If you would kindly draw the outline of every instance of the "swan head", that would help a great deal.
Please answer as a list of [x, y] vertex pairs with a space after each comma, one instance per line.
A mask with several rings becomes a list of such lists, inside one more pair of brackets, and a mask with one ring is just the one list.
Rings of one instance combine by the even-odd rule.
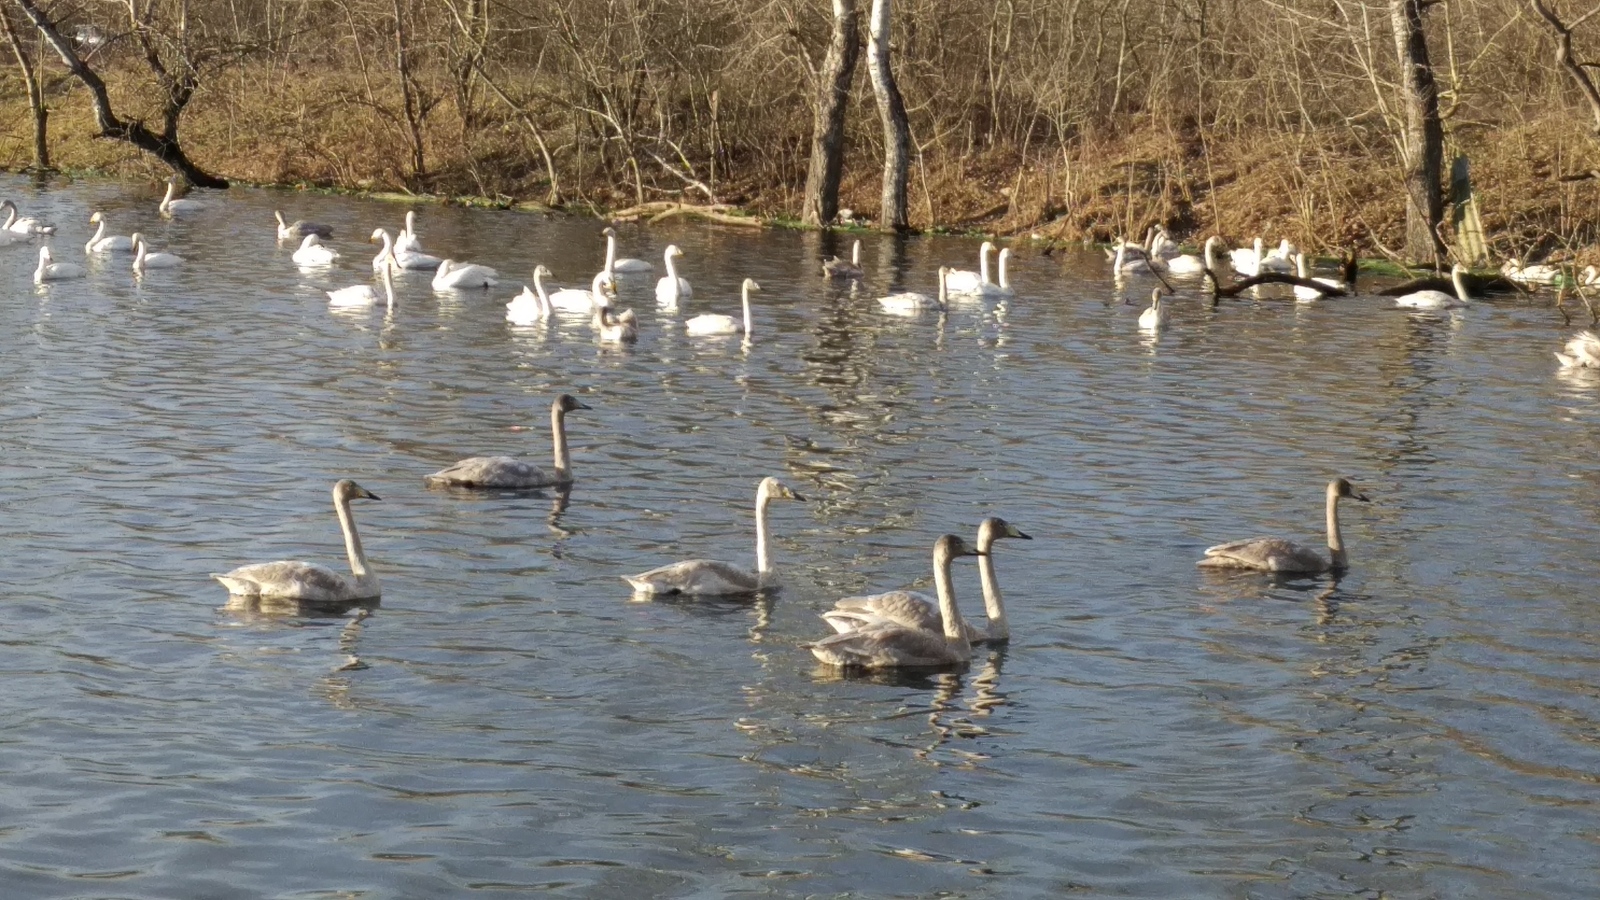
[[742, 292], [747, 295], [751, 292], [759, 292], [761, 289], [759, 284], [753, 278], [745, 278], [742, 284]]
[[947, 561], [958, 556], [986, 556], [986, 553], [973, 546], [957, 535], [946, 534], [937, 539], [934, 546], [934, 557], [936, 561]]
[[99, 211], [94, 211], [89, 220], [89, 224], [94, 225], [98, 225], [104, 221], [104, 215]]
[[590, 410], [593, 408], [578, 400], [570, 394], [561, 394], [553, 404], [553, 408], [563, 414], [576, 410]]
[[533, 271], [533, 275], [536, 279], [540, 279], [549, 277], [553, 277], [552, 271], [542, 264], [537, 264]]
[[680, 257], [684, 254], [676, 244], [668, 246], [663, 253], [667, 257]]
[[358, 498], [376, 500], [382, 499], [350, 479], [341, 479], [333, 486], [333, 495], [336, 501], [346, 501]]
[[781, 480], [770, 476], [763, 479], [758, 488], [758, 499], [762, 500], [781, 499], [805, 502], [806, 498], [786, 485]]
[[602, 229], [601, 236], [608, 238], [615, 238], [617, 234], [613, 227], [608, 226]]
[[1011, 538], [1031, 540], [1030, 536], [1000, 517], [987, 517], [980, 525], [979, 546], [983, 546], [995, 540], [1003, 538]]
[[1157, 287], [1152, 290], [1152, 306], [1159, 308], [1163, 297], [1162, 287]]
[[1358, 491], [1348, 479], [1341, 477], [1330, 482], [1327, 489], [1328, 496], [1353, 499], [1363, 502], [1371, 502], [1365, 494]]

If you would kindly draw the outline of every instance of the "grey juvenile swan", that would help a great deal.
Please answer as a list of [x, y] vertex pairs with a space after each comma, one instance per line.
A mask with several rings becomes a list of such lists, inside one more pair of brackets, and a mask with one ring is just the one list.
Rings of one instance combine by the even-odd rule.
[[801, 501], [806, 499], [776, 478], [766, 477], [760, 483], [756, 497], [756, 570], [739, 565], [704, 559], [693, 559], [656, 568], [637, 575], [623, 577], [639, 594], [733, 595], [753, 593], [760, 590], [777, 586], [777, 574], [770, 562], [767, 538], [767, 508], [770, 501], [781, 499]]
[[1342, 477], [1328, 482], [1326, 490], [1327, 539], [1330, 556], [1324, 557], [1314, 549], [1280, 538], [1266, 537], [1231, 542], [1207, 548], [1203, 559], [1196, 564], [1203, 567], [1228, 568], [1303, 574], [1318, 574], [1331, 571], [1342, 571], [1349, 566], [1338, 519], [1338, 500], [1345, 497], [1368, 503], [1368, 497], [1356, 491], [1351, 483]]
[[957, 609], [950, 570], [954, 556], [981, 554], [956, 535], [943, 535], [935, 543], [933, 553], [934, 574], [943, 631], [930, 631], [887, 620], [858, 629], [832, 635], [808, 645], [813, 654], [824, 663], [847, 668], [867, 668], [935, 667], [965, 664], [971, 657], [971, 646], [966, 634], [966, 626]]
[[467, 458], [425, 477], [427, 485], [496, 489], [528, 489], [571, 484], [573, 479], [569, 465], [564, 419], [566, 412], [592, 409], [570, 395], [562, 394], [551, 405], [551, 422], [554, 453], [554, 469], [548, 471], [510, 456], [492, 456]]
[[[941, 634], [943, 627], [936, 599], [921, 592], [898, 590], [874, 595], [842, 598], [820, 617], [840, 633], [881, 624], [896, 624]], [[970, 643], [1001, 643], [1009, 640], [1010, 634], [1002, 597], [993, 564], [993, 544], [1001, 538], [1014, 538], [1032, 540], [1030, 536], [1000, 517], [988, 517], [980, 524], [977, 540], [980, 574], [987, 615], [987, 629], [982, 631], [964, 620], [964, 633]]]
[[293, 600], [316, 603], [337, 603], [380, 598], [381, 588], [377, 575], [369, 570], [349, 504], [355, 498], [378, 500], [377, 496], [347, 478], [333, 485], [333, 499], [343, 533], [353, 577], [347, 577], [326, 567], [314, 563], [288, 560], [242, 566], [224, 574], [212, 574], [232, 595], [257, 598]]

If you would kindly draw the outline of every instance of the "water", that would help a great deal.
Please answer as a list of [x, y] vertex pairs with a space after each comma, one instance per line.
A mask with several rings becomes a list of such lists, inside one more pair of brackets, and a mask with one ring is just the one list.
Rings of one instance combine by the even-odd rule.
[[[572, 896], [1592, 897], [1599, 869], [1600, 659], [1594, 601], [1600, 378], [1557, 376], [1551, 352], [1569, 331], [1546, 305], [1499, 301], [1449, 316], [1403, 314], [1372, 298], [1304, 305], [1272, 300], [1172, 303], [1173, 326], [1152, 341], [1133, 327], [1149, 287], [1116, 291], [1097, 256], [1017, 259], [1018, 300], [898, 320], [810, 275], [821, 237], [676, 224], [622, 228], [622, 253], [651, 259], [678, 242], [696, 299], [674, 315], [634, 292], [644, 336], [632, 351], [597, 346], [584, 322], [510, 328], [501, 308], [515, 288], [445, 298], [408, 276], [395, 311], [330, 312], [321, 291], [366, 280], [370, 229], [399, 223], [401, 208], [355, 200], [233, 190], [191, 221], [161, 222], [151, 193], [108, 183], [48, 189], [7, 179], [5, 193], [58, 224], [57, 258], [79, 261], [91, 208], [190, 262], [135, 283], [120, 256], [82, 282], [33, 287], [33, 247], [0, 248], [0, 448], [0, 584], [4, 585], [0, 857], [6, 896], [78, 898]], [[985, 514], [1001, 514], [1036, 537], [997, 548], [1015, 639], [962, 672], [845, 679], [818, 666], [801, 644], [825, 633], [817, 614], [840, 595], [928, 582], [928, 546], [946, 530], [970, 535]], [[207, 573], [286, 556], [345, 566], [327, 489], [349, 476], [384, 498], [354, 507], [385, 595], [367, 619], [231, 608]], [[585, 285], [603, 253], [593, 221], [424, 207], [419, 227], [429, 250], [497, 266], [513, 280], [543, 261], [564, 284]], [[777, 474], [812, 500], [771, 511], [784, 591], [750, 602], [632, 602], [620, 576], [691, 555], [749, 559], [754, 486]], [[1192, 565], [1208, 543], [1265, 532], [1316, 540], [1325, 480], [1347, 474], [1375, 501], [1344, 508], [1354, 568], [1340, 581], [1217, 576]], [[548, 460], [548, 405], [563, 390], [595, 407], [568, 417], [577, 483], [569, 499], [426, 491], [420, 476], [465, 455], [508, 452]], [[866, 239], [873, 286], [930, 288], [937, 264], [975, 255], [972, 241]], [[334, 224], [343, 265], [328, 275], [299, 273], [270, 232], [272, 207]], [[755, 342], [685, 337], [686, 314], [736, 311], [739, 281], [757, 278]], [[963, 605], [978, 613], [975, 565], [957, 561]]]

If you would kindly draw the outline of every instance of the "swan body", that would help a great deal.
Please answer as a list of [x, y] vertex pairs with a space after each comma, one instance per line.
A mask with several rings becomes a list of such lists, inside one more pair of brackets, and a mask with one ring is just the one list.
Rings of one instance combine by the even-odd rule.
[[607, 239], [607, 247], [605, 271], [610, 273], [627, 275], [632, 274], [647, 274], [653, 272], [653, 264], [645, 260], [632, 258], [616, 258], [616, 233], [613, 228], [607, 227], [601, 232]]
[[918, 292], [902, 292], [889, 295], [877, 299], [881, 310], [886, 313], [902, 315], [908, 315], [931, 309], [943, 311], [948, 307], [948, 281], [949, 271], [948, 267], [940, 267], [939, 272], [939, 285], [937, 298]]
[[329, 298], [329, 305], [335, 307], [362, 307], [374, 305], [382, 299], [390, 309], [394, 306], [394, 295], [391, 270], [384, 266], [380, 271], [384, 292], [381, 296], [370, 284], [355, 285], [326, 292]]
[[1158, 287], [1153, 290], [1151, 306], [1142, 311], [1138, 321], [1139, 328], [1148, 331], [1156, 331], [1166, 326], [1169, 320], [1169, 314], [1163, 305], [1162, 289]]
[[675, 308], [680, 300], [684, 301], [692, 299], [692, 290], [688, 281], [678, 275], [673, 259], [682, 256], [682, 251], [675, 245], [669, 245], [664, 252], [664, 263], [667, 275], [658, 281], [656, 288], [656, 296], [658, 304], [665, 307]]
[[1564, 353], [1558, 351], [1555, 355], [1563, 368], [1600, 368], [1600, 336], [1590, 329], [1578, 333], [1565, 344]]
[[858, 280], [864, 278], [864, 272], [860, 264], [861, 243], [858, 239], [853, 242], [850, 262], [846, 262], [836, 256], [822, 262], [821, 273], [823, 277], [836, 280]]
[[1204, 558], [1196, 563], [1203, 567], [1227, 568], [1301, 574], [1318, 574], [1330, 571], [1342, 571], [1348, 567], [1348, 560], [1342, 539], [1338, 514], [1338, 500], [1346, 497], [1364, 502], [1369, 498], [1356, 491], [1351, 483], [1342, 477], [1328, 482], [1326, 490], [1326, 519], [1329, 556], [1325, 557], [1315, 550], [1281, 538], [1264, 537], [1219, 544], [1206, 549]]
[[1523, 266], [1517, 258], [1511, 258], [1502, 266], [1501, 271], [1506, 278], [1523, 283], [1532, 284], [1555, 284], [1563, 281], [1563, 273], [1559, 267], [1545, 264], [1535, 264]]
[[705, 596], [747, 594], [777, 586], [777, 574], [770, 561], [767, 533], [767, 508], [772, 500], [805, 501], [803, 497], [776, 478], [766, 477], [758, 485], [755, 509], [757, 567], [753, 570], [734, 564], [704, 559], [693, 559], [667, 565], [632, 576], [622, 576], [639, 595], [667, 595], [676, 594]]
[[1396, 306], [1419, 309], [1437, 309], [1460, 308], [1469, 305], [1468, 293], [1464, 282], [1465, 268], [1457, 262], [1452, 268], [1452, 282], [1455, 292], [1455, 296], [1436, 290], [1426, 290], [1418, 291], [1398, 297], [1395, 301]]
[[387, 264], [401, 270], [436, 270], [443, 261], [439, 258], [423, 253], [416, 249], [404, 249], [399, 247], [383, 228], [374, 229], [371, 240], [382, 240], [384, 248], [373, 260], [373, 269], [377, 270]]
[[1129, 245], [1119, 243], [1113, 261], [1114, 275], [1139, 274], [1152, 274], [1167, 271], [1165, 262], [1142, 255], [1138, 256], [1131, 255]]
[[394, 243], [395, 250], [417, 253], [422, 253], [422, 244], [415, 228], [416, 213], [412, 210], [408, 210], [405, 216], [405, 225], [396, 236]]
[[242, 566], [227, 573], [210, 575], [226, 587], [232, 595], [256, 598], [331, 603], [376, 599], [382, 594], [378, 577], [369, 568], [349, 505], [352, 499], [360, 498], [376, 500], [381, 499], [349, 479], [342, 479], [333, 486], [334, 504], [343, 533], [352, 574], [350, 578], [318, 564], [298, 561], [281, 561]]
[[140, 232], [131, 236], [135, 246], [135, 256], [132, 267], [135, 272], [142, 272], [148, 269], [157, 268], [173, 268], [183, 264], [184, 260], [181, 256], [164, 252], [149, 252]]
[[[599, 341], [603, 343], [634, 343], [638, 337], [637, 317], [632, 309], [617, 314], [606, 301], [595, 305], [593, 322]], [[600, 296], [600, 285], [596, 283], [596, 295]]]
[[103, 213], [96, 211], [90, 216], [90, 223], [97, 226], [95, 234], [85, 245], [86, 254], [110, 253], [115, 252], [130, 252], [134, 250], [132, 237], [123, 235], [105, 235], [107, 224]]
[[967, 637], [967, 626], [957, 609], [950, 569], [954, 557], [981, 554], [956, 535], [943, 535], [935, 543], [933, 553], [934, 576], [940, 614], [940, 629], [936, 631], [913, 627], [888, 619], [877, 620], [859, 628], [837, 633], [808, 645], [814, 656], [824, 663], [840, 667], [868, 669], [951, 666], [967, 663], [971, 657], [971, 645]]
[[305, 235], [300, 245], [292, 255], [292, 261], [297, 265], [303, 267], [315, 267], [330, 266], [341, 256], [338, 252], [322, 244], [320, 236], [314, 232]]
[[281, 211], [275, 209], [274, 214], [277, 224], [277, 239], [282, 240], [290, 240], [313, 235], [328, 239], [333, 238], [333, 229], [329, 225], [302, 220], [296, 220], [292, 223], [286, 221]]
[[0, 227], [9, 232], [22, 235], [38, 235], [53, 234], [56, 229], [54, 225], [48, 224], [35, 217], [19, 217], [18, 210], [13, 201], [7, 199], [0, 203], [0, 209], [6, 210], [8, 214], [6, 221]]
[[491, 267], [475, 264], [459, 263], [446, 259], [440, 262], [432, 281], [433, 290], [469, 289], [494, 287], [498, 282], [498, 272]]
[[952, 295], [959, 294], [975, 294], [982, 291], [983, 285], [990, 282], [990, 255], [995, 251], [995, 245], [989, 241], [984, 241], [980, 247], [979, 270], [975, 272], [971, 270], [950, 269], [946, 279], [948, 293]]
[[34, 273], [33, 280], [37, 285], [49, 281], [67, 280], [85, 277], [87, 273], [86, 269], [82, 266], [70, 263], [53, 263], [49, 247], [44, 246], [40, 248], [38, 265]]
[[1169, 237], [1164, 226], [1156, 225], [1151, 235], [1147, 251], [1149, 258], [1168, 261], [1181, 255], [1181, 247]]
[[[685, 322], [686, 331], [692, 335], [721, 335], [738, 334], [741, 330], [741, 322], [732, 316], [723, 314], [704, 314], [691, 318]], [[747, 341], [751, 335], [750, 295], [752, 291], [759, 291], [760, 287], [753, 279], [747, 278], [743, 281], [741, 290], [743, 313], [742, 332]]]
[[507, 304], [506, 320], [519, 325], [528, 325], [548, 320], [551, 314], [550, 302], [543, 284], [543, 278], [551, 274], [550, 270], [542, 264], [536, 266], [533, 272], [534, 289], [524, 286], [522, 293]]
[[1281, 240], [1279, 246], [1260, 259], [1259, 269], [1263, 272], [1274, 272], [1282, 274], [1289, 274], [1295, 271], [1294, 257], [1297, 251], [1293, 244], [1286, 238]]
[[606, 271], [602, 270], [591, 283], [591, 289], [565, 288], [548, 295], [548, 300], [551, 307], [558, 310], [588, 314], [592, 314], [593, 310], [605, 302], [604, 288], [609, 282]]
[[1201, 255], [1181, 254], [1167, 260], [1167, 271], [1175, 275], [1201, 275], [1207, 267], [1213, 272], [1217, 271], [1216, 247], [1222, 242], [1220, 238], [1214, 235], [1206, 240]]
[[1264, 257], [1264, 240], [1257, 235], [1251, 248], [1236, 248], [1230, 251], [1230, 262], [1236, 272], [1240, 275], [1246, 277], [1254, 277], [1261, 274], [1262, 268], [1261, 264]]
[[[942, 632], [942, 624], [937, 599], [920, 592], [900, 590], [874, 595], [843, 598], [820, 616], [840, 634], [888, 621], [929, 632]], [[999, 517], [988, 517], [980, 524], [976, 546], [979, 554], [980, 575], [987, 614], [987, 628], [981, 631], [964, 620], [964, 634], [969, 643], [1001, 643], [1009, 640], [1010, 633], [1003, 602], [992, 560], [992, 549], [995, 542], [1003, 537], [1031, 540], [1030, 536]]]
[[1600, 285], [1600, 269], [1593, 265], [1588, 265], [1582, 271], [1578, 279], [1579, 283], [1584, 286], [1593, 286]]
[[425, 483], [431, 486], [451, 486], [490, 489], [529, 489], [572, 484], [573, 478], [569, 467], [567, 442], [564, 419], [566, 413], [574, 410], [591, 408], [570, 395], [562, 394], [551, 405], [551, 422], [554, 458], [554, 468], [547, 471], [513, 457], [501, 456], [467, 458], [425, 477]]
[[1010, 284], [1008, 274], [1008, 267], [1011, 251], [1009, 247], [1000, 249], [997, 259], [997, 271], [998, 283], [990, 282], [985, 282], [976, 293], [980, 296], [987, 299], [999, 299], [1014, 296], [1014, 291]]
[[158, 208], [161, 215], [174, 216], [198, 212], [204, 209], [205, 204], [197, 200], [178, 198], [177, 193], [178, 176], [173, 176], [168, 179], [165, 195]]

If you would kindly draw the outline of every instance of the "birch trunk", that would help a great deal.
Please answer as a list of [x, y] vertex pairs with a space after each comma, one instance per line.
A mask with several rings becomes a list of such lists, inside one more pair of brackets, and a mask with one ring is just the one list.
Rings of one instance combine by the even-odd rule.
[[890, 63], [891, 0], [873, 0], [869, 28], [869, 68], [885, 137], [885, 155], [879, 228], [886, 231], [904, 232], [909, 228], [907, 190], [909, 166], [910, 138], [908, 118], [904, 103], [893, 76]]
[[1406, 120], [1401, 149], [1402, 164], [1405, 171], [1406, 205], [1406, 239], [1404, 253], [1409, 261], [1441, 268], [1446, 253], [1439, 231], [1444, 211], [1442, 183], [1443, 135], [1436, 85], [1426, 43], [1422, 15], [1424, 0], [1390, 0], [1390, 13], [1401, 74]]
[[846, 114], [849, 91], [859, 56], [859, 26], [855, 0], [832, 0], [833, 12], [832, 38], [824, 61], [815, 102], [812, 145], [804, 196], [802, 223], [814, 226], [824, 226], [832, 223], [838, 214], [838, 197], [842, 176]]

